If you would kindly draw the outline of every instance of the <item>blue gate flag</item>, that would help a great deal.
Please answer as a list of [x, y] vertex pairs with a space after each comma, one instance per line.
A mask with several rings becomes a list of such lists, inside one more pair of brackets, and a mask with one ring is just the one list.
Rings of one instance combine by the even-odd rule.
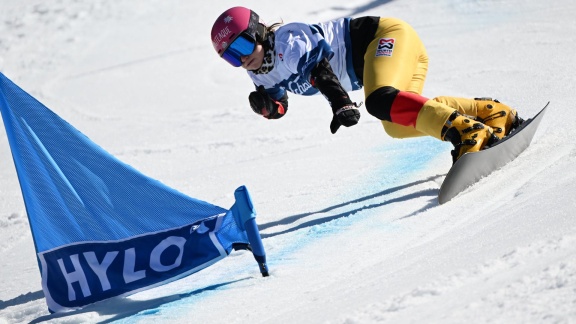
[[0, 73], [0, 108], [24, 200], [42, 277], [42, 286], [49, 310], [53, 312], [73, 310], [110, 297], [124, 296], [170, 282], [208, 267], [241, 246], [252, 251], [263, 276], [268, 275], [265, 253], [255, 220], [255, 211], [248, 190], [243, 185], [235, 191], [236, 202], [229, 210], [187, 196], [143, 174], [112, 156], [76, 129]]

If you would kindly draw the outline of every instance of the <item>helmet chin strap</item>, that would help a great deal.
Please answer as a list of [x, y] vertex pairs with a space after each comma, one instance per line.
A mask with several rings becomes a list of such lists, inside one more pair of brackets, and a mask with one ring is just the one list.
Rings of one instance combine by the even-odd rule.
[[258, 23], [256, 28], [256, 32], [255, 36], [257, 41], [261, 43], [262, 43], [266, 40], [268, 32], [267, 31], [267, 27], [262, 23]]

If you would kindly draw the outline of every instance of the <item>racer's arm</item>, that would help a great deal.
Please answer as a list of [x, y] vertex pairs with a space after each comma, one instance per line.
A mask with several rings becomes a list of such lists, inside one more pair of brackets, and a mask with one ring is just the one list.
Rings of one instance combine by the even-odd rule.
[[333, 117], [330, 128], [333, 135], [338, 129], [342, 125], [349, 127], [357, 124], [360, 118], [360, 111], [357, 109], [358, 105], [352, 102], [348, 94], [343, 88], [337, 77], [334, 73], [327, 58], [323, 58], [311, 71], [311, 84], [319, 90], [329, 102], [332, 108], [333, 113]]

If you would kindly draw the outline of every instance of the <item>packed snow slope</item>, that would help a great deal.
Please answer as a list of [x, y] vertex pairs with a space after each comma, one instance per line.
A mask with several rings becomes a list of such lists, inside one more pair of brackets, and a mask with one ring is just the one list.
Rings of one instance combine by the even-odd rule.
[[[0, 323], [52, 322], [57, 323], [112, 322], [129, 323], [459, 323], [576, 323], [576, 145], [576, 79], [575, 1], [469, 0], [387, 0], [248, 1], [2, 0], [0, 15], [0, 71], [122, 161], [188, 195], [227, 208], [234, 204], [233, 190], [245, 184], [252, 193], [272, 275], [263, 279], [250, 253], [236, 252], [216, 265], [174, 283], [124, 298], [114, 298], [65, 315], [49, 315], [43, 296], [32, 239], [5, 132], [0, 134]], [[359, 125], [330, 134], [331, 110], [322, 95], [308, 98], [291, 95], [288, 115], [272, 122], [253, 114], [246, 99], [253, 87], [244, 71], [230, 66], [214, 54], [209, 35], [213, 20], [224, 10], [236, 4], [253, 8], [267, 23], [301, 21], [310, 23], [346, 16], [394, 16], [406, 20], [418, 30], [428, 49], [431, 62], [424, 96], [450, 95], [471, 97], [492, 96], [517, 108], [523, 117], [532, 117], [548, 100], [552, 103], [531, 146], [517, 159], [443, 206], [436, 202], [439, 185], [451, 165], [449, 145], [429, 138], [399, 140], [388, 137], [374, 118], [364, 111]], [[354, 100], [363, 101], [362, 91], [351, 93]]]

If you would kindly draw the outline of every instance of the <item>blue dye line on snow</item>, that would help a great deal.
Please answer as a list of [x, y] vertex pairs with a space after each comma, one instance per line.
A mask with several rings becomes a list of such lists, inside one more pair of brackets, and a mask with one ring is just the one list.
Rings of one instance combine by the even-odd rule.
[[[427, 195], [435, 199], [437, 192], [432, 190], [404, 195], [399, 197], [397, 192], [431, 180], [415, 177], [417, 173], [422, 174], [424, 170], [434, 164], [446, 161], [448, 168], [451, 161], [449, 144], [430, 137], [391, 141], [388, 145], [375, 145], [366, 154], [366, 158], [373, 160], [375, 166], [373, 170], [361, 176], [359, 180], [348, 188], [343, 195], [344, 201], [321, 210], [287, 217], [292, 222], [299, 222], [292, 227], [276, 233], [262, 235], [266, 246], [266, 240], [281, 235], [290, 235], [290, 244], [284, 244], [281, 249], [276, 249], [273, 254], [267, 256], [272, 273], [274, 268], [282, 265], [282, 260], [289, 259], [290, 255], [301, 252], [309, 244], [322, 239], [323, 237], [337, 233], [372, 215], [369, 211], [373, 209], [381, 213], [386, 205], [411, 199], [416, 198], [420, 195]], [[309, 221], [302, 221], [309, 217]], [[359, 192], [368, 194], [359, 195]]]
[[[291, 235], [290, 240], [281, 240], [285, 242], [290, 242], [268, 254], [268, 262], [273, 279], [274, 269], [291, 259], [291, 255], [302, 252], [308, 245], [347, 228], [362, 220], [371, 216], [370, 209], [378, 208], [379, 214], [386, 205], [396, 201], [385, 196], [393, 194], [395, 190], [390, 188], [404, 189], [412, 183], [423, 183], [426, 179], [414, 179], [414, 174], [423, 171], [432, 164], [443, 160], [442, 155], [446, 156], [445, 160], [450, 161], [449, 146], [441, 141], [428, 137], [412, 139], [397, 140], [385, 145], [376, 145], [367, 152], [367, 158], [374, 159], [374, 169], [361, 177], [358, 182], [348, 188], [344, 196], [351, 198], [347, 202], [326, 208], [318, 212], [303, 214], [310, 216], [321, 213], [326, 214], [323, 218], [310, 220], [309, 224], [301, 223], [281, 233], [273, 235], [262, 235], [266, 248], [266, 240], [278, 235]], [[178, 318], [179, 309], [189, 309], [199, 298], [203, 298], [226, 291], [227, 287], [245, 278], [196, 290], [189, 293], [181, 294], [174, 300], [169, 298], [155, 307], [143, 310], [137, 313], [113, 322], [126, 324], [140, 322], [150, 316], [161, 316], [164, 311], [171, 318]], [[247, 273], [253, 273], [258, 269], [249, 253], [245, 253], [246, 262], [229, 274], [231, 278], [238, 278]], [[364, 201], [378, 200], [382, 200], [367, 206], [358, 204]], [[373, 194], [362, 197], [358, 197], [357, 192], [370, 192]], [[332, 209], [339, 212], [331, 213]]]

